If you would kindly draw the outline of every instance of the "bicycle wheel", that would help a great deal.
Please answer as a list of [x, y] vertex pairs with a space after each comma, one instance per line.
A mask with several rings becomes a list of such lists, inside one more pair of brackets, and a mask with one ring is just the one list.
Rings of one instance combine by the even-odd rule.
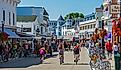
[[105, 61], [105, 70], [111, 70], [111, 63], [109, 61]]
[[89, 62], [91, 70], [95, 69], [96, 70], [96, 66], [92, 60], [90, 60], [90, 64]]
[[78, 63], [78, 60], [75, 61], [77, 66]]

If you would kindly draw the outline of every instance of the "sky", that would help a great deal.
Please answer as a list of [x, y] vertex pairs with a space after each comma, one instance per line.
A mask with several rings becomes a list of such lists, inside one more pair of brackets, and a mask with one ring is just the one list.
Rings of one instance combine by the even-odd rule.
[[47, 11], [49, 14], [50, 21], [51, 20], [57, 20], [61, 14], [63, 17], [67, 14], [73, 12], [80, 12], [84, 14], [85, 15], [91, 14], [91, 13], [95, 12], [95, 8], [100, 7], [103, 2], [103, 0], [21, 0], [21, 4], [20, 2], [19, 6], [31, 6], [40, 7], [44, 7]]

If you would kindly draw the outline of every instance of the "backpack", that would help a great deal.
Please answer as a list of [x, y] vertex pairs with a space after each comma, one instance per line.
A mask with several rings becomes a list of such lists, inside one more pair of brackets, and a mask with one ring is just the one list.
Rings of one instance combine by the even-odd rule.
[[74, 50], [74, 54], [79, 54], [79, 48], [74, 48], [73, 52]]

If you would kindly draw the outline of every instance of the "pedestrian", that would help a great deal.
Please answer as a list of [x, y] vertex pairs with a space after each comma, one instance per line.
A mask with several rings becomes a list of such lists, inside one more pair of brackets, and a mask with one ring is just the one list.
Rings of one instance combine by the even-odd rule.
[[60, 40], [58, 48], [59, 50], [59, 58], [63, 57], [62, 58], [62, 63], [64, 63], [64, 45], [63, 40]]
[[43, 46], [39, 49], [40, 59], [40, 63], [43, 63], [43, 61], [45, 57], [46, 51], [44, 46]]
[[108, 56], [108, 59], [111, 60], [112, 60], [112, 53], [113, 49], [112, 48], [112, 44], [110, 40], [110, 38], [107, 43], [106, 41], [106, 46], [105, 44]]
[[76, 61], [76, 57], [79, 61], [80, 59], [79, 60], [80, 56], [80, 47], [78, 43], [76, 44], [75, 45], [73, 50], [74, 52], [74, 62]]
[[117, 43], [115, 42], [113, 46], [114, 55], [115, 65], [115, 70], [120, 70], [120, 61], [119, 63], [120, 59], [119, 48], [119, 47]]

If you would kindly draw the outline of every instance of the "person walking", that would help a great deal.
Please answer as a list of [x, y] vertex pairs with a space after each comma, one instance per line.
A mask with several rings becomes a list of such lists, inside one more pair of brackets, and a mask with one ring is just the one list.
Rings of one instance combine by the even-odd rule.
[[77, 45], [76, 43], [73, 50], [74, 52], [74, 62], [77, 60], [81, 60], [79, 59], [80, 57], [80, 49], [81, 51], [80, 46], [77, 42]]
[[106, 46], [107, 53], [108, 55], [108, 59], [111, 60], [112, 60], [112, 53], [113, 49], [112, 48], [112, 44], [110, 40], [108, 40], [108, 41], [105, 46]]
[[64, 45], [63, 40], [60, 40], [58, 48], [59, 50], [59, 54], [60, 64], [64, 63]]
[[117, 43], [115, 42], [113, 46], [114, 57], [115, 63], [115, 70], [120, 70], [120, 61], [119, 63], [120, 59], [119, 48], [119, 47]]

